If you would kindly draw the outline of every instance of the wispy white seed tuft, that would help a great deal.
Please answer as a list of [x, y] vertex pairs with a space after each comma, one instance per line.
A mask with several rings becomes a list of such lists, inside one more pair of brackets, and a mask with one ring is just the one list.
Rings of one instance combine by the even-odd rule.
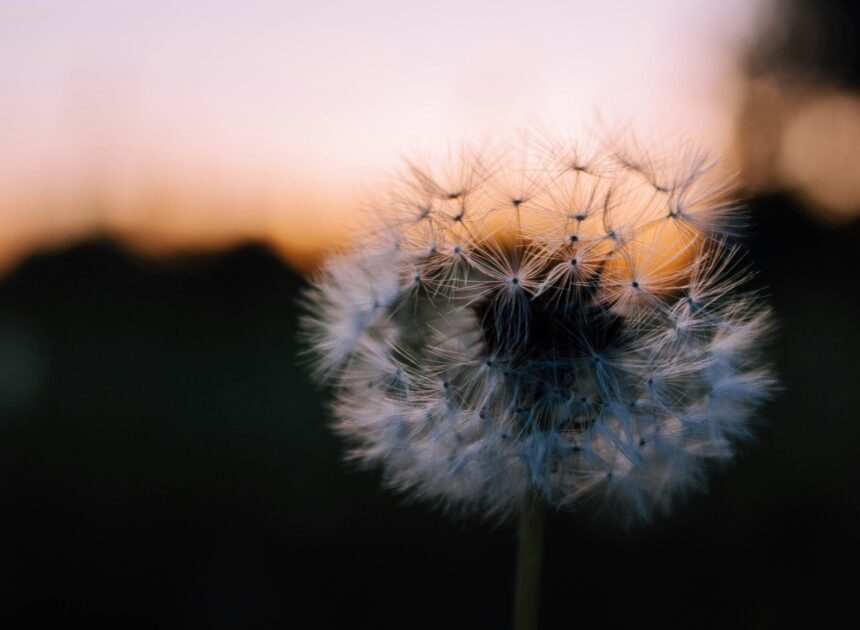
[[705, 154], [685, 149], [668, 156], [648, 154], [634, 143], [590, 151], [554, 142], [549, 146], [481, 153], [464, 148], [438, 169], [410, 162], [385, 198], [374, 201], [374, 225], [345, 251], [330, 257], [306, 298], [305, 330], [318, 376], [334, 385], [337, 430], [353, 444], [352, 454], [364, 463], [382, 466], [391, 485], [452, 506], [502, 516], [514, 511], [531, 491], [556, 508], [609, 507], [627, 521], [646, 519], [686, 491], [702, 486], [708, 462], [730, 458], [737, 440], [750, 436], [750, 422], [776, 385], [759, 352], [770, 326], [768, 312], [756, 296], [738, 292], [747, 278], [732, 240], [739, 232], [742, 217], [729, 195], [732, 189]]

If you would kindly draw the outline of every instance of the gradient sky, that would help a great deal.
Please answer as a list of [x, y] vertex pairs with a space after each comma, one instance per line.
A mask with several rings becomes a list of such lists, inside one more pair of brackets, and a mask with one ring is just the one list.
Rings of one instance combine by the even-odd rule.
[[721, 150], [727, 138], [736, 96], [736, 57], [740, 43], [753, 32], [763, 1], [728, 0], [714, 2], [610, 0], [595, 2], [442, 1], [431, 4], [388, 1], [347, 2], [55, 0], [1, 0], [0, 17], [0, 265], [35, 245], [66, 240], [98, 229], [125, 236], [142, 247], [160, 249], [249, 237], [267, 238], [295, 257], [341, 237], [360, 194], [398, 164], [399, 156], [534, 123], [572, 133], [596, 121], [630, 121], [652, 133], [685, 132]]

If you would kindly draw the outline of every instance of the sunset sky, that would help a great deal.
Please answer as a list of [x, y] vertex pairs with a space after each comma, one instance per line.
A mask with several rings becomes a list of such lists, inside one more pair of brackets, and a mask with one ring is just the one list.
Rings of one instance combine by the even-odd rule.
[[479, 139], [513, 127], [539, 125], [552, 132], [576, 134], [597, 122], [629, 122], [652, 133], [688, 134], [719, 151], [727, 145], [737, 101], [738, 50], [754, 31], [764, 3], [736, 0], [715, 2], [610, 0], [587, 2], [442, 1], [431, 4], [396, 1], [344, 2], [55, 0], [3, 0], [0, 9], [0, 263], [6, 266], [34, 247], [63, 243], [95, 232], [118, 235], [138, 247], [155, 251], [213, 245], [244, 238], [262, 238], [276, 245], [289, 258], [297, 261], [342, 238], [362, 194], [394, 168], [405, 153], [434, 151], [463, 139]]

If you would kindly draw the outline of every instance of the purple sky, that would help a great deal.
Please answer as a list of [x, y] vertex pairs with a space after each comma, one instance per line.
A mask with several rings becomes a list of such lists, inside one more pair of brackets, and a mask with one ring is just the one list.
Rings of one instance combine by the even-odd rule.
[[608, 122], [627, 121], [654, 133], [685, 132], [720, 150], [725, 142], [734, 105], [737, 49], [762, 11], [762, 0], [687, 1], [513, 2], [504, 1], [409, 3], [400, 1], [334, 2], [56, 0], [4, 0], [0, 5], [0, 203], [0, 262], [33, 241], [64, 239], [96, 229], [108, 229], [152, 244], [262, 235], [293, 248], [337, 234], [358, 187], [375, 180], [406, 151], [439, 149], [449, 142], [531, 124], [574, 134], [600, 117]]

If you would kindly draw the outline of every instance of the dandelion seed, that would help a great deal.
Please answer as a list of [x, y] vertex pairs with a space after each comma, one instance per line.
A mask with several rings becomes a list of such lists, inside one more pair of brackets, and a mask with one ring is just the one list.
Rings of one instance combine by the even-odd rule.
[[625, 521], [645, 520], [703, 484], [708, 463], [730, 458], [735, 442], [750, 435], [750, 422], [774, 388], [774, 379], [762, 361], [759, 345], [770, 327], [768, 312], [756, 296], [740, 292], [746, 278], [733, 237], [738, 231], [740, 214], [710, 159], [700, 151], [683, 150], [672, 155], [652, 155], [633, 143], [624, 148], [578, 150], [565, 143], [525, 147], [496, 159], [463, 148], [438, 170], [410, 162], [388, 198], [378, 200], [377, 223], [349, 250], [331, 257], [307, 296], [306, 330], [318, 375], [334, 385], [336, 428], [351, 444], [354, 458], [382, 468], [390, 485], [451, 507], [505, 517], [533, 499], [559, 509], [610, 509]]

